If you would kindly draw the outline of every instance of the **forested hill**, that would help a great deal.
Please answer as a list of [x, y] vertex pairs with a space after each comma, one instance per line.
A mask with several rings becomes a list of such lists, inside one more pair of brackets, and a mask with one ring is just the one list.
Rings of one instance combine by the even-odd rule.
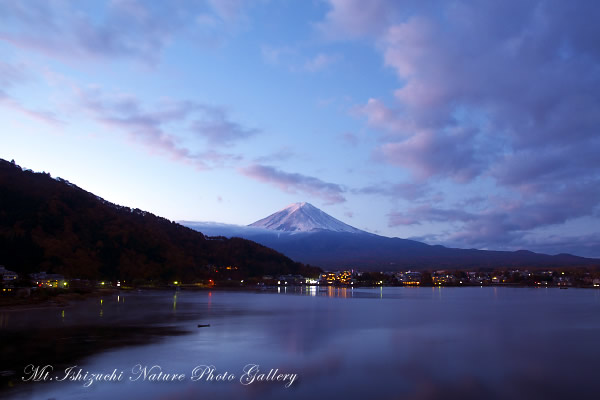
[[274, 250], [244, 239], [209, 238], [198, 232], [150, 213], [113, 204], [60, 178], [53, 179], [48, 173], [38, 173], [22, 169], [16, 164], [0, 159], [0, 264], [19, 273], [42, 271], [60, 273], [70, 278], [144, 280], [195, 280], [211, 277], [215, 269], [229, 266], [234, 267], [227, 273], [233, 278], [260, 276], [264, 274], [295, 274], [314, 275], [320, 271], [295, 262]]

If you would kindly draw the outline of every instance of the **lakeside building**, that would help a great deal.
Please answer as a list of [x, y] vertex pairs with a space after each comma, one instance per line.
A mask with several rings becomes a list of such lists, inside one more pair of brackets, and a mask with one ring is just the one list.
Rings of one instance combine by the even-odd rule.
[[307, 279], [301, 275], [293, 275], [290, 274], [286, 275], [282, 275], [278, 277], [279, 284], [290, 285], [301, 285], [306, 283]]
[[454, 284], [458, 282], [458, 279], [452, 274], [447, 273], [447, 271], [443, 270], [439, 271], [437, 271], [432, 274], [432, 280], [434, 285], [439, 285]]
[[19, 278], [19, 276], [16, 272], [8, 270], [2, 265], [0, 265], [0, 278], [2, 290], [3, 293], [11, 292], [15, 289], [15, 284]]
[[0, 265], [0, 276], [1, 276], [4, 283], [11, 282], [18, 280], [19, 276], [16, 272], [8, 270], [2, 265]]
[[60, 287], [67, 287], [68, 283], [62, 275], [58, 274], [48, 274], [45, 272], [36, 272], [38, 273], [33, 273], [29, 275], [32, 282], [39, 287], [57, 288]]
[[290, 274], [275, 276], [271, 275], [266, 275], [262, 276], [261, 280], [258, 284], [259, 286], [272, 285], [292, 285], [290, 286], [299, 285], [305, 285], [316, 284], [317, 280], [311, 279], [298, 274], [294, 275]]
[[320, 284], [334, 284], [351, 285], [355, 283], [355, 278], [354, 280], [355, 272], [352, 270], [343, 270], [345, 271], [326, 272], [320, 275], [318, 282]]
[[412, 271], [408, 270], [410, 271], [396, 273], [395, 276], [398, 281], [404, 285], [420, 285], [422, 281], [422, 273], [417, 271]]

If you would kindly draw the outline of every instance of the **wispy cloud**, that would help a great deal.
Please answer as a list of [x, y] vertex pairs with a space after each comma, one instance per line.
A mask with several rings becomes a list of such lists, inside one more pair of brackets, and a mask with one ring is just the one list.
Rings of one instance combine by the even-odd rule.
[[[222, 165], [234, 161], [239, 161], [242, 156], [224, 153], [215, 149], [215, 147], [230, 146], [235, 142], [246, 138], [256, 133], [256, 130], [243, 128], [239, 123], [230, 120], [223, 108], [187, 101], [165, 100], [152, 109], [145, 108], [141, 101], [130, 95], [105, 94], [98, 88], [94, 89], [78, 90], [78, 106], [85, 110], [93, 119], [102, 124], [126, 133], [133, 142], [143, 145], [152, 153], [158, 153], [183, 162], [189, 163], [200, 169], [204, 169]], [[209, 147], [203, 146], [201, 150], [193, 150], [185, 141], [196, 137], [204, 138]]]
[[16, 97], [9, 92], [16, 88], [29, 82], [33, 79], [28, 67], [21, 63], [12, 63], [4, 61], [0, 61], [0, 106], [11, 110], [27, 117], [33, 120], [56, 126], [63, 123], [54, 112], [46, 110], [41, 110], [32, 108], [24, 104]]
[[386, 182], [374, 184], [368, 186], [353, 190], [354, 193], [389, 197], [395, 199], [403, 199], [413, 201], [422, 200], [426, 198], [430, 201], [440, 202], [442, 199], [437, 196], [433, 199], [429, 196], [431, 192], [431, 188], [427, 184], [413, 183], [408, 182], [404, 183], [393, 184]]
[[480, 174], [485, 161], [485, 154], [478, 154], [470, 142], [473, 138], [474, 132], [458, 128], [451, 132], [437, 133], [428, 130], [420, 131], [407, 139], [398, 141], [391, 141], [380, 146], [374, 154], [375, 158], [384, 160], [390, 164], [406, 167], [413, 171], [416, 178], [423, 180], [436, 176], [448, 176], [458, 182], [468, 182]]
[[342, 203], [346, 201], [344, 194], [345, 190], [341, 185], [325, 182], [315, 177], [308, 176], [297, 173], [290, 173], [279, 170], [273, 167], [258, 164], [254, 164], [240, 170], [242, 174], [251, 178], [274, 186], [285, 192], [307, 194], [314, 197], [320, 198], [328, 204]]
[[292, 72], [306, 72], [315, 73], [326, 69], [339, 62], [343, 58], [341, 54], [321, 51], [316, 53], [304, 49], [305, 45], [291, 45], [287, 44], [278, 46], [266, 45], [261, 45], [261, 54], [264, 61], [268, 64], [275, 66], [280, 66], [286, 68]]
[[329, 0], [331, 8], [325, 16], [325, 20], [316, 24], [317, 29], [323, 33], [326, 37], [334, 39], [341, 39], [354, 38], [366, 35], [374, 35], [384, 29], [391, 16], [390, 12], [395, 10], [393, 7], [389, 7], [389, 1], [383, 0], [372, 0], [368, 1], [356, 0]]
[[277, 162], [286, 161], [296, 156], [296, 154], [290, 147], [286, 146], [278, 150], [266, 155], [255, 158], [254, 162], [259, 164]]
[[227, 112], [224, 108], [204, 105], [196, 105], [196, 112], [201, 115], [196, 118], [192, 124], [193, 131], [206, 139], [210, 145], [217, 146], [229, 146], [238, 141], [258, 134], [260, 130], [254, 129], [249, 129], [242, 126], [238, 123], [231, 120]]
[[310, 59], [305, 62], [304, 67], [307, 71], [312, 72], [316, 72], [324, 69], [339, 61], [341, 57], [340, 55], [334, 54], [319, 53]]
[[404, 212], [393, 212], [388, 214], [389, 222], [389, 226], [408, 225], [417, 225], [429, 222], [462, 222], [473, 221], [477, 219], [477, 215], [458, 209], [443, 209], [435, 208], [429, 205], [424, 205], [412, 208]]
[[15, 64], [4, 61], [0, 61], [0, 88], [5, 90], [15, 85], [24, 83], [28, 80], [30, 75], [26, 66], [22, 64]]
[[359, 144], [360, 140], [358, 136], [355, 134], [351, 132], [344, 132], [340, 137], [340, 138], [345, 144], [350, 146], [355, 147]]
[[61, 126], [64, 122], [60, 120], [56, 114], [50, 111], [33, 109], [26, 106], [16, 99], [0, 89], [0, 106], [11, 110], [25, 116], [30, 119], [48, 124], [54, 126]]
[[565, 236], [553, 234], [535, 238], [530, 238], [526, 237], [522, 239], [520, 244], [523, 248], [530, 249], [539, 252], [549, 254], [569, 253], [594, 258], [600, 258], [600, 233], [592, 233], [574, 236], [570, 235]]
[[278, 65], [285, 60], [296, 56], [297, 51], [290, 46], [283, 46], [261, 45], [261, 54], [265, 62], [272, 65]]
[[454, 232], [439, 237], [440, 240], [464, 247], [492, 248], [504, 245], [524, 246], [520, 243], [532, 230], [560, 224], [579, 217], [593, 215], [600, 200], [600, 181], [596, 180], [584, 183], [571, 183], [550, 192], [514, 199], [499, 198], [485, 206], [483, 210], [477, 212], [465, 210], [464, 208], [440, 208], [429, 205], [423, 205], [402, 211], [391, 212], [388, 216], [389, 226], [414, 225], [435, 222], [456, 224], [457, 228]]
[[226, 22], [231, 23], [238, 22], [245, 17], [245, 8], [248, 3], [246, 0], [208, 0], [209, 3], [214, 11], [220, 18]]
[[202, 38], [204, 28], [210, 25], [215, 28], [214, 22], [231, 24], [242, 19], [244, 2], [235, 0], [209, 1], [209, 8], [201, 2], [185, 2], [179, 1], [161, 2], [130, 0], [117, 0], [99, 4], [92, 14], [88, 8], [92, 3], [72, 1], [65, 2], [56, 0], [37, 2], [34, 6], [27, 2], [1, 0], [0, 5], [0, 39], [19, 47], [37, 51], [55, 57], [80, 61], [81, 59], [134, 58], [153, 65], [159, 60], [163, 51], [174, 39], [176, 35], [184, 35], [198, 43], [210, 37]]

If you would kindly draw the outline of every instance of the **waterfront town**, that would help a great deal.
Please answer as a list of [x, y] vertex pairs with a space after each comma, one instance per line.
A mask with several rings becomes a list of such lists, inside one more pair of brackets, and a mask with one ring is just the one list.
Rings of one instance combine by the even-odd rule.
[[359, 271], [354, 269], [322, 272], [319, 276], [307, 277], [300, 275], [265, 275], [260, 278], [235, 279], [236, 267], [230, 266], [220, 269], [213, 266], [208, 267], [215, 273], [213, 278], [189, 282], [180, 281], [164, 282], [143, 281], [129, 282], [118, 280], [90, 280], [65, 277], [57, 273], [37, 272], [22, 276], [0, 265], [0, 293], [5, 296], [21, 296], [28, 297], [33, 292], [40, 290], [57, 290], [61, 291], [103, 289], [116, 288], [121, 289], [134, 288], [188, 288], [243, 287], [251, 289], [257, 287], [310, 286], [369, 287], [378, 286], [427, 286], [431, 287], [446, 286], [512, 286], [521, 287], [600, 288], [600, 271], [585, 268], [567, 269], [524, 269], [464, 270], [450, 270], [383, 272]]

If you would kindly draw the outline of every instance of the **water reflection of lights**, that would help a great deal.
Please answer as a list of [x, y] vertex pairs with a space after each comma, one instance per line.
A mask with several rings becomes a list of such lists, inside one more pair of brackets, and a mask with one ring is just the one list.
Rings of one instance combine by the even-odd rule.
[[348, 291], [348, 288], [344, 287], [337, 287], [329, 286], [327, 291], [326, 294], [327, 297], [333, 297], [344, 298], [353, 297], [353, 292], [352, 290]]
[[5, 328], [8, 324], [9, 314], [7, 313], [0, 313], [0, 329], [1, 329]]
[[443, 286], [436, 286], [432, 287], [433, 296], [439, 299], [443, 298], [442, 297], [442, 290]]
[[177, 293], [176, 291], [173, 297], [173, 309], [174, 313], [176, 311], [177, 303]]
[[[318, 296], [341, 298], [350, 298], [354, 297], [354, 287], [350, 286], [335, 286], [331, 285], [325, 286], [308, 285], [304, 286], [287, 286], [277, 287], [277, 293], [282, 294], [298, 294], [311, 297]], [[381, 287], [379, 291], [383, 291]], [[379, 297], [383, 297], [381, 293]]]

